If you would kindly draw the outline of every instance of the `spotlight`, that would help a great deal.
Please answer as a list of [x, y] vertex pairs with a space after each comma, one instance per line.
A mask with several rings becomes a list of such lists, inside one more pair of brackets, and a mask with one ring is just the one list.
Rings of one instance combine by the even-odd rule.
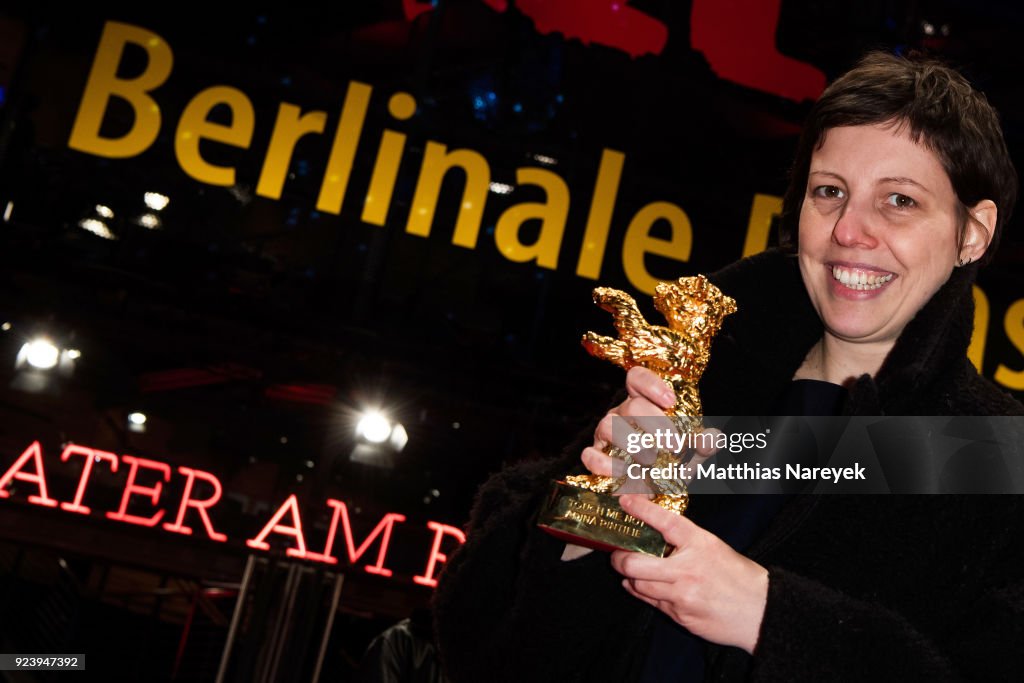
[[494, 193], [504, 195], [513, 193], [514, 188], [513, 186], [505, 183], [495, 182], [491, 182], [489, 186], [490, 191]]
[[54, 368], [58, 363], [60, 354], [59, 350], [53, 343], [46, 339], [40, 338], [27, 343], [22, 348], [22, 353], [26, 362], [33, 367], [42, 370], [48, 370]]
[[135, 411], [129, 414], [127, 418], [129, 432], [144, 433], [146, 430], [147, 417], [144, 413]]
[[67, 349], [65, 352], [68, 359], [73, 360], [78, 360], [81, 356], [81, 352], [77, 349]]
[[112, 240], [116, 239], [116, 235], [112, 233], [106, 224], [99, 220], [91, 218], [87, 218], [79, 221], [78, 226], [95, 235], [104, 239]]
[[367, 412], [362, 416], [357, 425], [356, 429], [356, 433], [370, 443], [380, 444], [388, 440], [392, 432], [392, 425], [388, 419], [378, 412]]
[[155, 229], [161, 227], [161, 221], [155, 214], [147, 213], [139, 216], [136, 220], [137, 224], [148, 229]]
[[169, 203], [169, 198], [165, 195], [155, 192], [146, 192], [144, 195], [144, 201], [147, 207], [156, 211], [162, 211]]
[[114, 214], [113, 210], [108, 207], [104, 205], [99, 204], [95, 206], [95, 210], [96, 214], [103, 218], [108, 219], [114, 219]]

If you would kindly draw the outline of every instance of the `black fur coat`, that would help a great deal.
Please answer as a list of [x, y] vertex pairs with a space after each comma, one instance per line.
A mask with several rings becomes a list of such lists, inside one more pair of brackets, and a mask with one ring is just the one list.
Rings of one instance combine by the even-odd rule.
[[[1024, 680], [1024, 497], [1004, 496], [797, 496], [783, 508], [747, 554], [769, 569], [769, 593], [759, 641], [753, 658], [735, 649], [707, 645], [706, 680], [805, 681], [858, 680]], [[435, 596], [437, 632], [446, 671], [455, 683], [486, 681], [629, 681], [638, 678], [647, 653], [655, 610], [627, 595], [604, 553], [593, 553], [572, 562], [559, 561], [564, 545], [536, 529], [536, 514], [550, 480], [580, 469], [578, 452], [593, 438], [590, 430], [558, 458], [515, 466], [491, 478], [480, 490], [468, 527], [468, 541], [449, 561]], [[729, 317], [713, 346], [711, 362], [700, 384], [706, 414], [758, 415], [774, 404], [823, 330], [807, 297], [794, 258], [772, 251], [739, 262], [710, 277], [722, 290], [738, 300], [741, 312]], [[1022, 415], [1024, 406], [979, 376], [965, 356], [974, 319], [971, 289], [975, 271], [961, 268], [907, 326], [876, 377], [862, 376], [851, 390], [848, 411], [863, 415]]]

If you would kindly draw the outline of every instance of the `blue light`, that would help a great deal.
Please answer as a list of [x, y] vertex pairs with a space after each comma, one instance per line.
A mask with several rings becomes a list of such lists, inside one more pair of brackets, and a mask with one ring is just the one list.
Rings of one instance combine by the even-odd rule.
[[523, 107], [521, 103], [517, 102], [515, 103], [514, 103], [512, 108], [515, 113], [520, 113], [523, 111]]
[[497, 98], [496, 92], [490, 91], [486, 93], [487, 100], [492, 103], [496, 102]]
[[0, 106], [3, 106], [6, 100], [6, 87], [0, 84]]
[[481, 110], [485, 108], [486, 104], [483, 98], [479, 96], [476, 96], [473, 101], [473, 105], [475, 110]]

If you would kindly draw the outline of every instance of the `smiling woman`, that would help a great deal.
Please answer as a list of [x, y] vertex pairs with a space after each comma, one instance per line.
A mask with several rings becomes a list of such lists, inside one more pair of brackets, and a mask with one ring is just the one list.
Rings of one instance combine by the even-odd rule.
[[[618, 551], [608, 558], [558, 544], [529, 525], [550, 478], [575, 462], [596, 474], [612, 474], [607, 447], [628, 448], [624, 434], [612, 434], [605, 419], [560, 459], [510, 469], [484, 485], [465, 545], [452, 559], [436, 594], [442, 656], [453, 680], [757, 680], [761, 681], [1017, 679], [1024, 665], [1024, 505], [1020, 496], [741, 496], [695, 498], [687, 517], [674, 516], [639, 496], [622, 496], [622, 509], [660, 531], [675, 549], [667, 558]], [[1016, 197], [1016, 178], [995, 112], [960, 74], [931, 60], [872, 54], [830, 86], [812, 109], [801, 137], [785, 202], [784, 226], [799, 237], [795, 256], [777, 249], [749, 258], [708, 276], [740, 309], [724, 321], [699, 388], [707, 415], [1023, 416], [1024, 407], [979, 375], [966, 356], [973, 319], [972, 286], [980, 263], [988, 261]], [[637, 424], [675, 404], [659, 377], [642, 367], [627, 374], [627, 398], [608, 413]], [[888, 440], [900, 457], [938, 468], [931, 452], [906, 433]], [[1017, 419], [1002, 439], [986, 436], [998, 456], [1024, 442], [1024, 429]], [[945, 434], [957, 436], [970, 421], [951, 420]], [[472, 632], [479, 640], [473, 649], [462, 646]]]
[[[855, 370], [874, 375], [907, 323], [949, 278], [955, 265], [979, 260], [993, 237], [998, 211], [993, 201], [985, 199], [969, 209], [970, 220], [962, 221], [959, 201], [937, 156], [921, 141], [915, 141], [904, 124], [889, 123], [837, 128], [828, 131], [812, 156], [807, 191], [799, 219], [799, 266], [812, 303], [827, 331], [798, 373], [800, 377], [841, 383]], [[851, 367], [845, 362], [852, 352], [861, 358], [862, 367]]]

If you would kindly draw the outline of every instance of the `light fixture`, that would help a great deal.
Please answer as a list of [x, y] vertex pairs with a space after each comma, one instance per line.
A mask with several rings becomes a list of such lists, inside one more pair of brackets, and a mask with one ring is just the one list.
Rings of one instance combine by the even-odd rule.
[[495, 182], [490, 182], [489, 187], [490, 191], [497, 194], [507, 195], [512, 193], [514, 189], [513, 186], [505, 183]]
[[139, 433], [144, 433], [146, 430], [146, 426], [148, 419], [144, 413], [136, 411], [129, 414], [127, 418], [127, 426], [129, 431]]
[[69, 360], [78, 360], [81, 356], [81, 352], [77, 349], [68, 349], [64, 352]]
[[54, 368], [58, 363], [60, 355], [59, 349], [51, 342], [44, 338], [39, 338], [25, 344], [19, 354], [19, 358], [23, 356], [26, 362], [33, 367], [42, 370], [48, 370]]
[[103, 218], [108, 219], [114, 219], [114, 213], [112, 209], [106, 206], [98, 203], [95, 207], [96, 214]]
[[557, 159], [546, 155], [537, 154], [533, 154], [532, 157], [535, 161], [545, 165], [553, 165], [557, 164]]
[[162, 211], [169, 203], [169, 198], [165, 195], [155, 192], [146, 192], [144, 195], [144, 203], [151, 209], [157, 211]]
[[105, 223], [97, 219], [89, 218], [79, 220], [78, 226], [95, 235], [104, 239], [113, 240], [117, 238], [109, 229]]
[[392, 430], [392, 425], [390, 421], [380, 413], [375, 411], [365, 412], [357, 424], [356, 431], [357, 435], [369, 442], [377, 444], [384, 443], [391, 436]]
[[0, 330], [4, 331], [8, 331], [12, 329], [12, 324], [9, 322], [5, 322], [1, 325], [0, 326]]
[[139, 216], [136, 220], [137, 224], [148, 229], [155, 229], [161, 227], [161, 222], [158, 216], [151, 213], [147, 213]]

